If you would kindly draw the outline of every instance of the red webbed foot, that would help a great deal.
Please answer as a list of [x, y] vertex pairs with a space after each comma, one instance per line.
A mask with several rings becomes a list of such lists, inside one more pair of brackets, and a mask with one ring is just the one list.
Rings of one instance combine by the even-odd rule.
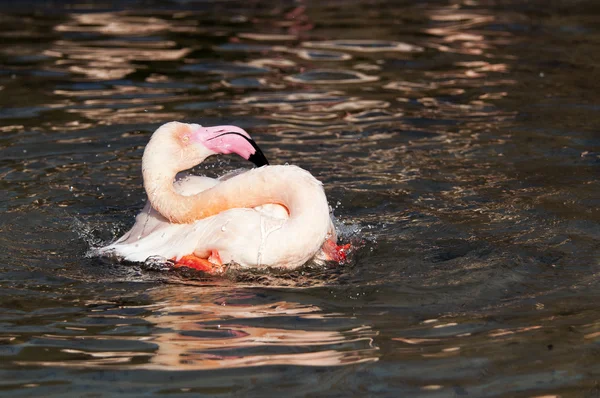
[[182, 256], [179, 260], [173, 259], [175, 268], [179, 268], [183, 267], [201, 271], [206, 273], [213, 274], [222, 273], [222, 262], [219, 254], [217, 250], [212, 250], [211, 255], [207, 258], [202, 258], [197, 256], [193, 254], [187, 255]]
[[343, 263], [347, 260], [347, 255], [353, 248], [350, 243], [343, 245], [337, 245], [333, 240], [329, 239], [323, 244], [322, 248], [327, 261], [334, 261], [339, 263]]

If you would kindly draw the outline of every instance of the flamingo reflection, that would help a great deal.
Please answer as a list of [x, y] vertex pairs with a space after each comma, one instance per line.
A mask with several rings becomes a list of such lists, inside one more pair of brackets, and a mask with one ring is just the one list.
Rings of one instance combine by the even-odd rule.
[[198, 289], [177, 287], [171, 290], [174, 294], [160, 304], [160, 309], [146, 319], [154, 324], [157, 331], [151, 341], [158, 347], [146, 367], [152, 368], [182, 370], [241, 367], [267, 365], [299, 365], [326, 366], [352, 364], [377, 360], [377, 348], [372, 341], [376, 334], [369, 326], [359, 325], [340, 314], [326, 313], [317, 306], [292, 302], [281, 301], [265, 304], [249, 304], [255, 297], [236, 297], [233, 305], [220, 298], [208, 303], [193, 299]]

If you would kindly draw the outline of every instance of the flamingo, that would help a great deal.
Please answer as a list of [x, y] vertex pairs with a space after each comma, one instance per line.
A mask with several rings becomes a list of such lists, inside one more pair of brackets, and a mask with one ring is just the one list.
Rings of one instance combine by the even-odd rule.
[[[142, 159], [143, 181], [148, 200], [131, 229], [115, 242], [98, 250], [99, 254], [111, 254], [128, 261], [141, 262], [156, 256], [172, 260], [176, 267], [188, 267], [211, 273], [223, 272], [223, 264], [236, 263], [243, 267], [274, 267], [294, 269], [313, 259], [339, 261], [345, 260], [349, 245], [337, 246], [336, 232], [329, 214], [329, 208], [322, 184], [307, 171], [293, 165], [270, 165], [260, 149], [247, 132], [236, 126], [203, 127], [197, 124], [169, 122], [156, 129], [145, 149]], [[181, 173], [201, 163], [210, 155], [234, 153], [254, 163], [258, 167], [247, 171], [230, 173], [218, 179]]]

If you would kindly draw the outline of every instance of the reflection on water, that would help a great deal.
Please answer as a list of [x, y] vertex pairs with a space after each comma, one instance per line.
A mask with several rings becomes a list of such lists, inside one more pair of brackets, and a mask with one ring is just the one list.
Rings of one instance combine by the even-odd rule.
[[[377, 360], [377, 348], [373, 343], [373, 338], [376, 334], [369, 326], [359, 325], [354, 321], [342, 317], [338, 314], [324, 314], [320, 308], [291, 302], [277, 302], [259, 305], [251, 304], [256, 298], [251, 294], [229, 297], [212, 303], [196, 302], [188, 298], [198, 289], [176, 289], [176, 300], [166, 303], [159, 301], [160, 308], [155, 315], [146, 319], [161, 330], [151, 341], [159, 346], [148, 367], [159, 369], [177, 369], [181, 370], [270, 365], [312, 365], [316, 363], [322, 366], [345, 365]], [[161, 291], [159, 296], [170, 293]], [[177, 301], [180, 296], [184, 301]]]
[[[330, 366], [356, 364], [378, 360], [377, 348], [372, 339], [377, 335], [370, 327], [336, 313], [325, 313], [317, 306], [283, 301], [255, 304], [264, 300], [251, 291], [238, 290], [225, 295], [219, 288], [204, 287], [198, 298], [199, 287], [163, 287], [150, 291], [154, 304], [143, 306], [114, 306], [110, 302], [89, 304], [85, 312], [24, 344], [17, 344], [10, 335], [2, 338], [12, 343], [12, 360], [18, 365], [59, 366], [82, 368], [117, 365], [121, 368], [164, 370], [199, 370], [272, 365], [311, 365]], [[33, 348], [54, 352], [41, 361], [25, 354]]]
[[[189, 394], [262, 395], [266, 392], [346, 396], [576, 396], [595, 391], [600, 315], [594, 305], [597, 290], [599, 222], [597, 104], [597, 7], [590, 1], [560, 3], [504, 1], [356, 2], [173, 1], [162, 5], [134, 0], [119, 8], [102, 2], [73, 0], [59, 4], [43, 2], [0, 4], [0, 161], [0, 271], [0, 388], [11, 394], [46, 396]], [[310, 265], [292, 272], [230, 269], [222, 278], [86, 257], [89, 248], [120, 236], [143, 205], [140, 164], [143, 147], [156, 126], [170, 120], [239, 125], [250, 131], [273, 164], [299, 164], [323, 181], [342, 239], [358, 246], [346, 265], [328, 268]], [[213, 176], [247, 165], [238, 159], [222, 156], [194, 170]]]

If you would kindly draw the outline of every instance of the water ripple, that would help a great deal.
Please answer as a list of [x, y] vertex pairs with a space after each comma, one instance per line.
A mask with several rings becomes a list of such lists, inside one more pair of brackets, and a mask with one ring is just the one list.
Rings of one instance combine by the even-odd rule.
[[270, 71], [267, 68], [251, 66], [246, 64], [240, 63], [212, 62], [202, 62], [193, 64], [185, 65], [180, 68], [181, 71], [200, 73], [207, 73], [228, 75], [264, 74]]
[[313, 61], [343, 61], [351, 59], [352, 55], [341, 52], [328, 51], [310, 50], [300, 50], [295, 52], [300, 58]]
[[[25, 344], [14, 343], [10, 354], [11, 360], [20, 365], [81, 367], [91, 368], [117, 364], [122, 368], [127, 367], [168, 370], [222, 369], [226, 368], [288, 364], [309, 366], [318, 361], [322, 366], [343, 365], [377, 361], [377, 346], [372, 343], [378, 332], [333, 313], [325, 313], [319, 307], [291, 302], [275, 302], [259, 305], [247, 303], [254, 295], [250, 293], [229, 297], [214, 289], [205, 289], [204, 296], [212, 296], [213, 303], [199, 303], [189, 297], [195, 296], [196, 288], [171, 288], [155, 290], [157, 304], [150, 307], [102, 305], [88, 306], [89, 317], [58, 324], [59, 328], [41, 338], [30, 338]], [[48, 352], [44, 361], [31, 361], [26, 357], [25, 346], [31, 349], [42, 348]], [[288, 328], [291, 318], [304, 323], [302, 328]], [[9, 328], [6, 332], [10, 334], [18, 331]], [[181, 295], [186, 289], [192, 296]], [[131, 335], [135, 330], [139, 336]]]
[[[577, 1], [577, 8], [540, 1], [461, 2], [315, 2], [173, 1], [160, 5], [139, 1], [0, 2], [0, 183], [0, 363], [0, 386], [7, 395], [56, 396], [98, 395], [135, 397], [160, 394], [261, 396], [279, 394], [323, 396], [580, 396], [582, 391], [596, 391], [597, 349], [600, 327], [597, 305], [600, 223], [598, 111], [595, 68], [598, 40], [597, 7], [589, 0]], [[91, 246], [110, 241], [128, 229], [145, 200], [141, 171], [141, 156], [152, 130], [170, 119], [208, 124], [236, 124], [248, 130], [272, 163], [301, 165], [323, 183], [342, 241], [356, 248], [341, 266], [309, 264], [294, 271], [242, 269], [233, 265], [219, 278], [188, 270], [168, 271], [85, 255]], [[235, 156], [212, 157], [192, 172], [215, 176], [250, 165]]]
[[308, 47], [320, 48], [336, 50], [342, 50], [368, 53], [387, 52], [403, 52], [408, 53], [425, 51], [422, 47], [406, 43], [390, 41], [376, 40], [326, 40], [324, 41], [313, 41], [303, 42], [302, 45]]
[[297, 83], [326, 84], [348, 84], [372, 82], [379, 80], [379, 76], [369, 75], [349, 70], [318, 69], [291, 76], [288, 76], [284, 79]]

